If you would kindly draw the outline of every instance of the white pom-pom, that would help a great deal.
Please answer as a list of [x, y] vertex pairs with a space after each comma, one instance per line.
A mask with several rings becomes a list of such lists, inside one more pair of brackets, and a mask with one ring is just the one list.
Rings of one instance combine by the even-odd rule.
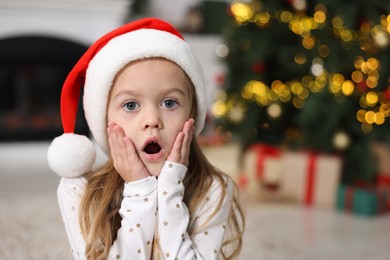
[[48, 161], [50, 168], [60, 176], [69, 178], [78, 177], [84, 174], [90, 170], [95, 162], [96, 154], [95, 148], [93, 143], [85, 136], [71, 133], [66, 133], [54, 139], [51, 144], [48, 150]]

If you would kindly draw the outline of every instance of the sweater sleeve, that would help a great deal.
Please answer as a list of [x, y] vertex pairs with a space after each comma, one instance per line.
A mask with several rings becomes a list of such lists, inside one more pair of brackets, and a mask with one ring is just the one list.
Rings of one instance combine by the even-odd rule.
[[[184, 186], [182, 182], [188, 169], [183, 165], [167, 161], [165, 164], [158, 179], [158, 233], [161, 252], [161, 259], [208, 259], [206, 260], [218, 259], [225, 232], [225, 227], [231, 206], [230, 205], [233, 190], [231, 185], [227, 185], [226, 194], [218, 211], [215, 211], [219, 204], [222, 194], [221, 184], [216, 180], [214, 180], [207, 194], [206, 199], [191, 218], [191, 224], [188, 210], [183, 200], [184, 191]], [[191, 237], [186, 230], [192, 229]]]
[[63, 221], [70, 245], [72, 254], [75, 259], [85, 259], [85, 242], [82, 235], [79, 223], [78, 214], [79, 210], [79, 206], [81, 199], [83, 195], [86, 182], [85, 178], [82, 177], [78, 178], [62, 178], [59, 185], [57, 190], [57, 194], [60, 212], [62, 216]]
[[109, 259], [135, 259], [146, 260], [151, 258], [151, 254], [155, 230], [157, 210], [157, 181], [155, 177], [147, 177], [147, 178], [137, 181], [126, 183], [123, 194], [124, 198], [121, 205], [119, 212], [122, 218], [121, 225], [118, 231], [116, 240], [110, 250]]
[[[152, 242], [155, 230], [157, 199], [157, 182], [155, 177], [149, 177], [141, 180], [125, 184], [123, 194], [123, 198], [119, 212], [122, 218], [121, 225], [117, 234], [117, 238], [111, 246], [108, 259], [150, 259], [152, 246]], [[63, 219], [74, 259], [86, 260], [85, 253], [85, 242], [80, 230], [79, 219], [79, 206], [84, 190], [86, 182], [85, 178], [62, 178], [58, 190], [58, 197], [61, 214]]]

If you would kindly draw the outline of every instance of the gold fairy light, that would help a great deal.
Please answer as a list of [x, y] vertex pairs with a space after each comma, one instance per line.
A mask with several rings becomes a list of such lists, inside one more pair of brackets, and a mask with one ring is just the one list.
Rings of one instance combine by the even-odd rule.
[[297, 82], [293, 82], [291, 86], [291, 91], [296, 95], [297, 95], [301, 94], [304, 88], [301, 83], [296, 81]]
[[337, 73], [335, 74], [331, 74], [329, 77], [329, 88], [331, 92], [332, 93], [336, 95], [337, 94], [341, 91], [342, 85], [344, 81], [344, 76], [341, 74]]
[[370, 70], [367, 65], [367, 64], [368, 63], [363, 61], [361, 64], [360, 70], [365, 74], [368, 74]]
[[295, 62], [300, 65], [304, 64], [306, 61], [306, 55], [303, 53], [297, 53], [296, 55], [295, 53], [294, 60]]
[[366, 96], [364, 95], [360, 97], [359, 102], [360, 107], [364, 108], [368, 108], [368, 105], [366, 101]]
[[341, 39], [345, 42], [349, 42], [353, 40], [353, 36], [352, 31], [348, 30], [349, 29], [345, 29], [341, 31], [340, 35]]
[[298, 97], [302, 100], [304, 100], [308, 98], [309, 94], [309, 93], [308, 89], [304, 88], [302, 90], [298, 95]]
[[379, 67], [379, 61], [375, 58], [369, 58], [367, 61], [367, 67], [371, 70], [377, 70]]
[[320, 56], [325, 58], [325, 57], [329, 56], [330, 52], [330, 48], [326, 45], [323, 45], [319, 46], [319, 50], [318, 48], [319, 54]]
[[387, 25], [386, 29], [387, 27], [387, 32], [390, 33], [390, 13], [386, 18]]
[[319, 91], [323, 91], [321, 90], [326, 86], [328, 82], [327, 80], [328, 76], [328, 72], [324, 70], [324, 72], [318, 76], [316, 77], [315, 84], [319, 89]]
[[253, 85], [253, 92], [258, 96], [266, 95], [267, 90], [268, 88], [263, 82], [259, 81], [254, 81], [252, 87]]
[[304, 106], [305, 102], [304, 100], [299, 97], [294, 97], [293, 100], [293, 104], [295, 108], [300, 109]]
[[262, 12], [258, 14], [255, 17], [255, 21], [256, 25], [261, 26], [259, 27], [263, 27], [265, 26], [269, 23], [270, 19], [270, 16], [268, 12]]
[[306, 76], [302, 77], [301, 81], [303, 86], [307, 88], [310, 86], [308, 85], [311, 85], [314, 80], [313, 77], [312, 77], [308, 75], [304, 75]]
[[264, 106], [265, 106], [269, 105], [271, 101], [268, 95], [263, 95], [265, 96], [256, 96], [256, 101], [259, 105]]
[[217, 101], [212, 105], [212, 109], [211, 110], [214, 116], [217, 117], [221, 117], [225, 115], [227, 111], [227, 107], [225, 103], [221, 101]]
[[291, 12], [287, 11], [283, 11], [281, 12], [279, 17], [281, 21], [285, 23], [289, 23], [293, 18], [293, 14]]
[[362, 122], [361, 128], [362, 132], [367, 134], [371, 132], [373, 128], [372, 126], [373, 125], [366, 122], [364, 122], [363, 124]]
[[250, 90], [248, 86], [246, 86], [242, 89], [241, 94], [241, 96], [245, 99], [251, 99], [254, 95], [255, 94], [251, 91]]
[[276, 80], [272, 82], [271, 87], [274, 92], [278, 95], [283, 91], [284, 87], [283, 81], [282, 83], [280, 80]]
[[377, 104], [378, 100], [378, 96], [376, 92], [372, 91], [371, 91], [366, 94], [366, 103], [370, 106], [375, 106]]
[[345, 96], [348, 96], [352, 94], [354, 90], [355, 87], [352, 81], [348, 80], [347, 80], [345, 81], [344, 81], [341, 88], [342, 92]]
[[378, 78], [377, 78], [374, 76], [369, 76], [366, 80], [366, 82], [367, 86], [371, 88], [375, 88], [378, 84]]
[[354, 62], [354, 65], [356, 69], [360, 69], [363, 63], [364, 63], [364, 59], [360, 56], [357, 56]]
[[371, 76], [375, 78], [377, 79], [375, 80], [379, 80], [380, 75], [379, 74], [378, 70], [371, 70], [370, 72], [369, 70], [368, 76], [371, 77]]
[[295, 18], [294, 19], [290, 21], [289, 26], [290, 30], [296, 34], [299, 35], [302, 33], [303, 33], [303, 27], [302, 27], [300, 22], [299, 19]]
[[376, 113], [372, 111], [367, 111], [365, 114], [365, 121], [370, 124], [373, 124], [375, 122], [376, 118]]
[[360, 122], [365, 122], [365, 117], [366, 111], [364, 109], [360, 109], [360, 111], [359, 109], [356, 115], [357, 120]]
[[363, 79], [363, 75], [362, 72], [358, 71], [354, 71], [353, 73], [352, 71], [351, 78], [355, 83], [359, 83], [363, 81], [364, 77]]
[[390, 116], [390, 104], [388, 102], [384, 102], [384, 104], [383, 102], [379, 108], [379, 112], [380, 112], [386, 117]]
[[324, 23], [326, 20], [326, 16], [325, 12], [324, 12], [320, 10], [321, 11], [316, 11], [314, 14], [314, 20], [318, 23]]
[[383, 113], [379, 112], [378, 112], [374, 115], [376, 115], [375, 118], [375, 123], [378, 125], [382, 125], [385, 121], [385, 117]]
[[308, 36], [303, 38], [302, 43], [303, 47], [307, 49], [312, 49], [314, 47], [316, 40], [315, 42], [315, 37], [311, 35]]
[[254, 10], [252, 9], [250, 5], [241, 2], [235, 1], [237, 2], [233, 2], [231, 6], [231, 11], [235, 18], [238, 23], [241, 24], [248, 21], [252, 18], [254, 14]]
[[337, 16], [335, 16], [332, 20], [332, 24], [335, 29], [340, 29], [342, 28], [344, 23], [341, 17]]

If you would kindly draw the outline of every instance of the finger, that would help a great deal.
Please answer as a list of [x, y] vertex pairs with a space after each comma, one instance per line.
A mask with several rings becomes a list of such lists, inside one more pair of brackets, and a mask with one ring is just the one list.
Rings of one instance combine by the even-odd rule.
[[124, 166], [122, 164], [126, 162], [126, 149], [125, 145], [123, 141], [124, 133], [121, 127], [120, 127], [114, 123], [110, 124], [109, 125], [109, 135], [110, 133], [109, 141], [111, 156], [117, 169], [118, 170]]
[[177, 135], [174, 143], [169, 156], [168, 155], [168, 160], [170, 160], [176, 162], [180, 162], [181, 156], [182, 145], [184, 138], [184, 134], [183, 132], [179, 132]]
[[126, 149], [125, 145], [123, 141], [123, 139], [125, 136], [125, 135], [121, 127], [117, 125], [114, 125], [113, 128], [115, 135], [115, 139], [119, 148], [120, 149], [124, 149], [122, 150]]
[[115, 134], [113, 128], [113, 124], [109, 124], [107, 128], [108, 141], [111, 155], [113, 157], [115, 157], [116, 149], [116, 141]]
[[138, 155], [133, 142], [132, 141], [129, 137], [124, 137], [123, 140], [126, 149], [126, 153], [129, 159], [132, 160], [135, 158], [138, 158]]
[[184, 138], [182, 146], [182, 154], [185, 155], [188, 153], [191, 142], [193, 137], [194, 127], [194, 120], [192, 119], [190, 119], [185, 123], [183, 131], [184, 133]]
[[124, 136], [123, 141], [126, 147], [127, 152], [128, 160], [130, 167], [134, 168], [136, 174], [135, 175], [131, 175], [130, 178], [134, 179], [135, 178], [143, 178], [151, 175], [150, 174], [143, 163], [139, 157], [134, 144], [130, 138], [129, 137], [125, 137]]

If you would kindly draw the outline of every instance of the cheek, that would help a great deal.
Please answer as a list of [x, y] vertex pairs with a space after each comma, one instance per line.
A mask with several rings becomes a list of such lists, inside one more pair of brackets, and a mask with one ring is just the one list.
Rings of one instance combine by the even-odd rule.
[[119, 126], [123, 127], [122, 128], [126, 136], [133, 140], [135, 140], [137, 136], [137, 133], [135, 132], [135, 128], [132, 124], [126, 123]]
[[183, 128], [184, 124], [187, 119], [187, 118], [180, 119], [173, 117], [171, 117], [175, 119], [173, 120], [168, 124], [166, 124], [167, 133], [168, 133], [169, 137], [169, 141], [171, 148], [176, 138], [178, 133], [183, 130]]

